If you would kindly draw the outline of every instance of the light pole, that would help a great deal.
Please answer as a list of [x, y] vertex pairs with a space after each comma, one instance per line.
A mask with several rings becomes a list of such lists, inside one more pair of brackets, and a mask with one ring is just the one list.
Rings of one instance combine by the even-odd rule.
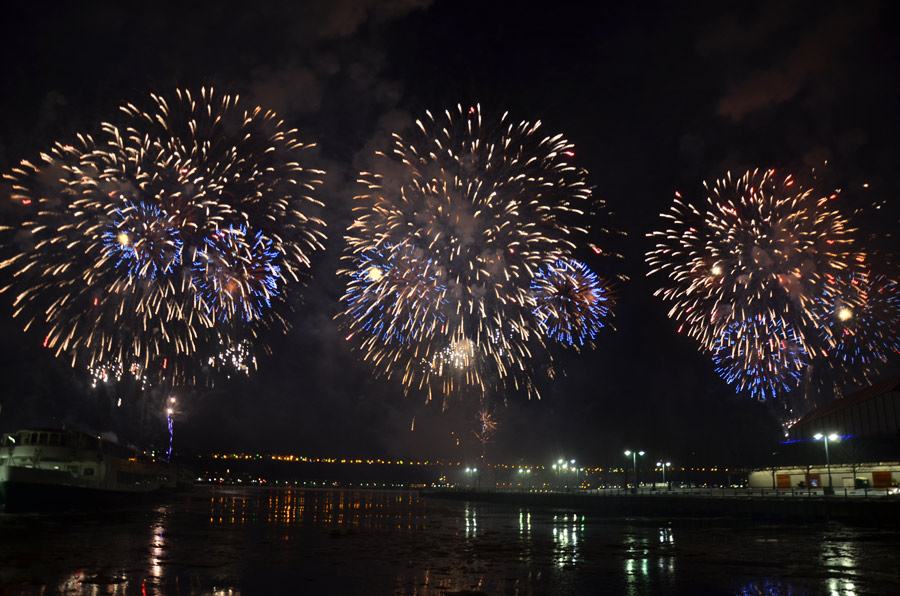
[[630, 450], [627, 450], [623, 453], [627, 456], [633, 456], [634, 483], [634, 487], [632, 492], [636, 493], [638, 482], [636, 463], [636, 459], [638, 455], [642, 456], [646, 453], [644, 451], [634, 452]]
[[657, 466], [658, 466], [662, 467], [663, 481], [664, 485], [666, 486], [666, 490], [668, 490], [668, 485], [666, 482], [666, 468], [671, 466], [671, 462], [663, 462], [659, 461], [661, 462], [657, 462]]
[[520, 477], [519, 483], [521, 487], [524, 478], [530, 478], [531, 468], [520, 468], [518, 469], [518, 473]]
[[825, 452], [826, 456], [826, 463], [828, 474], [828, 487], [823, 487], [823, 494], [829, 495], [830, 494], [834, 494], [834, 490], [830, 465], [830, 459], [828, 445], [829, 440], [834, 441], [841, 439], [837, 433], [832, 433], [826, 436], [821, 433], [814, 434], [814, 439], [824, 441]]
[[570, 465], [573, 470], [574, 470], [575, 474], [575, 478], [576, 484], [575, 488], [577, 489], [578, 481], [578, 471], [577, 467], [575, 467], [576, 460], [575, 459], [571, 459], [570, 461]]
[[476, 489], [477, 487], [477, 468], [466, 468], [465, 471], [470, 478], [474, 477], [475, 485]]

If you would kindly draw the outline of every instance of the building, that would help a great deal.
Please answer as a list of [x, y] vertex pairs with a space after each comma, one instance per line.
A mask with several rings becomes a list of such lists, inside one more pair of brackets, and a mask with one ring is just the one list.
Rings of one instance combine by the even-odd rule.
[[897, 438], [900, 434], [900, 374], [896, 374], [866, 388], [816, 409], [804, 416], [788, 430], [788, 438], [793, 441], [811, 440], [817, 432], [825, 435], [835, 432], [844, 437], [872, 439]]
[[[878, 463], [841, 464], [831, 465], [831, 479], [836, 490], [868, 489], [883, 490], [900, 485], [900, 462], [876, 462]], [[829, 474], [828, 467], [818, 464], [809, 466], [785, 466], [751, 471], [748, 476], [748, 487], [755, 488], [787, 490], [792, 489], [816, 489], [829, 486]]]
[[[833, 487], [838, 490], [859, 488], [888, 489], [900, 484], [900, 374], [895, 374], [861, 390], [811, 411], [789, 428], [787, 440], [780, 444], [772, 455], [770, 467], [756, 469], [749, 472], [748, 483], [751, 488], [793, 489], [829, 486], [827, 464], [831, 464]], [[816, 435], [822, 437], [837, 434], [840, 438], [829, 441], [830, 452], [827, 457], [824, 441], [816, 439]]]

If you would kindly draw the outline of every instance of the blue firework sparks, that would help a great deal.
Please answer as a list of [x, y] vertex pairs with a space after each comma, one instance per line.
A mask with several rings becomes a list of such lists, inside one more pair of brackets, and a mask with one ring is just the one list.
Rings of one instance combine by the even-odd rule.
[[167, 218], [165, 212], [155, 205], [124, 200], [122, 206], [113, 210], [113, 223], [102, 233], [102, 241], [108, 255], [117, 255], [116, 266], [123, 266], [131, 276], [153, 280], [159, 274], [167, 274], [181, 263], [183, 244], [176, 229]]
[[212, 234], [205, 240], [205, 246], [197, 252], [194, 264], [195, 284], [198, 291], [197, 299], [204, 310], [220, 321], [227, 321], [237, 317], [249, 322], [261, 318], [271, 305], [272, 298], [279, 293], [280, 267], [276, 264], [279, 254], [274, 248], [273, 242], [260, 231], [250, 234], [244, 226], [236, 228], [228, 228]]
[[846, 303], [838, 299], [826, 300], [827, 324], [835, 341], [835, 348], [827, 355], [831, 359], [854, 365], [868, 366], [886, 361], [892, 354], [900, 353], [900, 336], [897, 329], [897, 323], [900, 319], [900, 294], [896, 283], [883, 275], [869, 273], [852, 278], [850, 283], [854, 288], [853, 294], [860, 297], [853, 303]]
[[[712, 349], [712, 357], [716, 365], [716, 372], [739, 392], [746, 391], [755, 399], [766, 400], [789, 391], [798, 385], [807, 362], [805, 350], [798, 334], [787, 324], [780, 320], [774, 320], [761, 315], [730, 324], [723, 334], [717, 338]], [[748, 355], [741, 352], [748, 348], [752, 351]]]
[[[883, 275], [868, 272], [863, 274], [849, 276], [839, 281], [840, 291], [825, 294], [819, 301], [823, 325], [822, 336], [833, 338], [832, 345], [811, 361], [804, 380], [806, 394], [813, 398], [820, 396], [829, 399], [872, 382], [890, 358], [900, 352], [900, 338], [896, 325], [900, 318], [900, 294], [896, 283]], [[853, 301], [846, 301], [847, 296], [853, 297]]]
[[367, 341], [389, 344], [395, 342], [403, 344], [419, 341], [443, 326], [444, 317], [441, 308], [447, 303], [444, 294], [446, 289], [442, 271], [424, 251], [403, 244], [364, 251], [359, 255], [353, 268], [345, 297], [347, 312], [358, 324], [358, 328], [368, 336]]
[[598, 331], [606, 325], [605, 320], [610, 313], [611, 298], [609, 289], [600, 278], [583, 263], [575, 260], [558, 260], [554, 264], [541, 268], [531, 285], [536, 305], [533, 311], [539, 328], [542, 332], [557, 341], [570, 346], [581, 347], [591, 342]]
[[[822, 328], [816, 300], [833, 287], [840, 276], [860, 270], [865, 255], [857, 241], [849, 219], [836, 208], [838, 193], [824, 196], [809, 188], [804, 189], [789, 175], [784, 176], [773, 170], [753, 170], [736, 179], [730, 175], [707, 185], [706, 201], [687, 202], [678, 195], [671, 209], [662, 215], [667, 228], [648, 235], [658, 240], [655, 248], [646, 254], [651, 274], [662, 276], [664, 285], [655, 293], [670, 304], [669, 316], [680, 323], [679, 328], [695, 339], [706, 349], [711, 349], [730, 325], [761, 316], [783, 320], [789, 324], [807, 352], [814, 354], [823, 349], [818, 331]], [[741, 353], [751, 359], [752, 351], [744, 348]]]

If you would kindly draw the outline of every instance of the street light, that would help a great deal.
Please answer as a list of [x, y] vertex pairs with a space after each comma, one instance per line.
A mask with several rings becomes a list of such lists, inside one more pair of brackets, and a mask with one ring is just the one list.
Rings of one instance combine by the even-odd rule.
[[671, 462], [663, 462], [659, 461], [661, 462], [657, 462], [657, 466], [663, 467], [662, 468], [663, 478], [663, 482], [666, 487], [667, 491], [668, 490], [668, 486], [666, 482], [666, 468], [671, 466]]
[[627, 456], [633, 456], [634, 483], [634, 487], [633, 492], [636, 492], [638, 483], [637, 471], [636, 466], [636, 459], [638, 455], [642, 456], [646, 453], [644, 451], [634, 452], [630, 450], [627, 450], [623, 453]]
[[814, 439], [819, 440], [823, 440], [824, 442], [826, 458], [826, 463], [828, 474], [828, 487], [823, 487], [823, 494], [834, 494], [834, 490], [830, 465], [830, 459], [828, 445], [829, 440], [836, 441], [840, 439], [840, 436], [836, 433], [832, 433], [826, 436], [821, 433], [815, 433]]
[[577, 489], [578, 481], [578, 471], [577, 467], [575, 467], [576, 460], [575, 459], [571, 459], [570, 461], [570, 465], [573, 470], [574, 470], [575, 474], [576, 487]]
[[519, 467], [518, 472], [520, 479], [519, 484], [521, 487], [522, 481], [522, 479], [526, 477], [526, 475], [530, 475], [527, 477], [530, 477], [531, 472], [531, 468], [523, 468]]
[[[560, 471], [562, 470], [566, 475], [563, 479], [566, 483], [566, 487], [568, 484], [567, 478], [569, 463], [564, 459], [561, 458], [551, 467], [555, 470], [557, 478], [557, 490], [561, 489], [560, 482]], [[574, 463], [574, 459], [570, 461]]]

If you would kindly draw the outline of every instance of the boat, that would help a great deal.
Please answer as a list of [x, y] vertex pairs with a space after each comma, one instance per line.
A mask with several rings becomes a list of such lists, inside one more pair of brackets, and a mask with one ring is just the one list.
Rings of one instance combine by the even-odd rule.
[[174, 491], [187, 481], [185, 471], [161, 459], [146, 456], [137, 450], [97, 436], [74, 431], [50, 429], [26, 429], [4, 434], [0, 443], [0, 503], [7, 512], [18, 511], [65, 509], [90, 505], [98, 506], [127, 504], [147, 496]]

